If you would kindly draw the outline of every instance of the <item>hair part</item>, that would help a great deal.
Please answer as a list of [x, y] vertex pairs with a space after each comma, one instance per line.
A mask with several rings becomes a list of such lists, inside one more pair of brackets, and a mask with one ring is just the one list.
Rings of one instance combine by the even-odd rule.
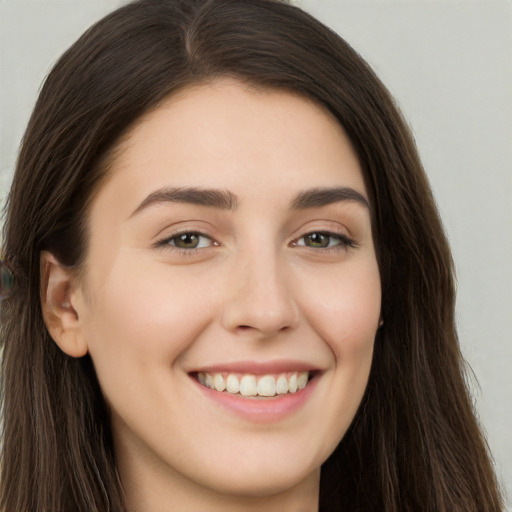
[[120, 143], [142, 116], [179, 90], [220, 77], [232, 77], [256, 88], [286, 90], [310, 99], [327, 108], [343, 127], [360, 160], [372, 208], [372, 223], [382, 284], [383, 326], [377, 334], [372, 370], [366, 393], [352, 426], [322, 468], [320, 510], [460, 512], [500, 511], [502, 504], [485, 442], [477, 424], [464, 378], [464, 368], [454, 325], [454, 273], [450, 252], [431, 192], [411, 136], [390, 95], [365, 62], [340, 37], [300, 9], [278, 0], [139, 0], [117, 10], [90, 28], [59, 60], [45, 82], [24, 137], [8, 202], [4, 231], [5, 251], [16, 263], [17, 292], [2, 304], [2, 374], [3, 440], [1, 460], [0, 509], [7, 511], [124, 511], [122, 486], [117, 472], [108, 412], [89, 355], [75, 360], [60, 351], [49, 335], [40, 312], [40, 252], [48, 249], [64, 264], [80, 272], [87, 252], [87, 216], [91, 200], [107, 178]]

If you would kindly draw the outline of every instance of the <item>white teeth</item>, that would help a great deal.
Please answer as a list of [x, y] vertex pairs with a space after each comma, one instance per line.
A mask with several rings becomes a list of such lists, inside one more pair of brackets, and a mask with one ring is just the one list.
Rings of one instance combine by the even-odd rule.
[[268, 375], [259, 379], [257, 387], [257, 394], [260, 396], [266, 396], [268, 397], [275, 396], [276, 392], [276, 382], [274, 377]]
[[286, 378], [283, 374], [277, 379], [276, 386], [276, 392], [279, 394], [284, 394], [288, 393], [288, 383]]
[[288, 381], [288, 389], [289, 393], [295, 393], [297, 390], [297, 374], [295, 373], [291, 375]]
[[251, 375], [244, 375], [240, 382], [240, 394], [243, 396], [256, 396], [258, 393], [258, 389], [255, 376]]
[[229, 393], [231, 393], [235, 394], [239, 392], [239, 386], [240, 386], [238, 378], [235, 375], [231, 374], [227, 376], [226, 389]]
[[298, 376], [297, 381], [297, 389], [300, 390], [306, 387], [308, 380], [308, 376], [307, 372], [303, 372]]
[[214, 374], [213, 379], [213, 384], [215, 389], [220, 392], [224, 391], [226, 388], [226, 384], [222, 375], [223, 374]]
[[244, 375], [215, 373], [198, 373], [197, 378], [200, 383], [209, 388], [221, 392], [225, 391], [231, 394], [239, 394], [246, 397], [252, 397], [256, 396], [267, 397], [272, 397], [289, 393], [294, 393], [306, 387], [309, 380], [309, 372], [291, 372], [286, 374], [272, 375], [265, 375], [258, 378], [256, 375], [248, 374]]
[[205, 379], [204, 385], [210, 388], [213, 388], [213, 378], [211, 374], [205, 374]]

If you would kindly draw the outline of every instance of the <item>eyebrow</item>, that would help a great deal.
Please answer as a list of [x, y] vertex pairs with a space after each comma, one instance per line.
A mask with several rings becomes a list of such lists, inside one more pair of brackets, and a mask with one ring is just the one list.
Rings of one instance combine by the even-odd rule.
[[333, 188], [317, 188], [301, 192], [291, 201], [291, 208], [296, 210], [312, 208], [325, 206], [333, 203], [347, 201], [354, 201], [368, 208], [369, 208], [369, 202], [362, 194], [349, 187], [337, 187]]
[[[230, 191], [225, 190], [190, 187], [179, 187], [177, 188], [162, 188], [148, 195], [131, 214], [130, 218], [150, 206], [165, 203], [186, 203], [226, 210], [235, 211], [238, 207], [238, 197]], [[290, 207], [293, 211], [325, 206], [336, 202], [355, 201], [369, 209], [368, 200], [360, 193], [349, 187], [317, 188], [300, 192], [291, 200]]]
[[234, 194], [228, 191], [213, 189], [207, 189], [192, 187], [181, 187], [179, 188], [162, 188], [152, 193], [143, 200], [130, 216], [131, 217], [147, 207], [157, 204], [166, 203], [186, 203], [226, 210], [236, 210], [238, 206], [238, 199]]

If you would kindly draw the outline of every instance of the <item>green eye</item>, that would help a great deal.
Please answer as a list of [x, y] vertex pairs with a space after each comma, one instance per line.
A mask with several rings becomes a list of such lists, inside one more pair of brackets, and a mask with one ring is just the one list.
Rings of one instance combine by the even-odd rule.
[[302, 236], [294, 245], [317, 249], [343, 249], [349, 247], [355, 247], [354, 241], [348, 238], [346, 235], [337, 233], [327, 232], [312, 232]]
[[304, 236], [304, 245], [315, 248], [325, 248], [329, 246], [333, 237], [331, 235], [322, 233], [311, 233]]
[[172, 239], [173, 245], [179, 248], [188, 249], [194, 249], [198, 247], [200, 241], [200, 237], [196, 234], [192, 233], [184, 233]]

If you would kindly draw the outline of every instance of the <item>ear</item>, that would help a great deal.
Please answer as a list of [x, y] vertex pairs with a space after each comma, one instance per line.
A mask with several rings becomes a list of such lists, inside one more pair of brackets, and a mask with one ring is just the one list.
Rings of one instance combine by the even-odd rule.
[[78, 286], [76, 277], [71, 269], [63, 265], [50, 253], [42, 250], [40, 259], [41, 287], [41, 303], [43, 318], [51, 336], [63, 352], [73, 357], [81, 357], [87, 354], [87, 345], [83, 338], [80, 319], [77, 308], [78, 302]]

